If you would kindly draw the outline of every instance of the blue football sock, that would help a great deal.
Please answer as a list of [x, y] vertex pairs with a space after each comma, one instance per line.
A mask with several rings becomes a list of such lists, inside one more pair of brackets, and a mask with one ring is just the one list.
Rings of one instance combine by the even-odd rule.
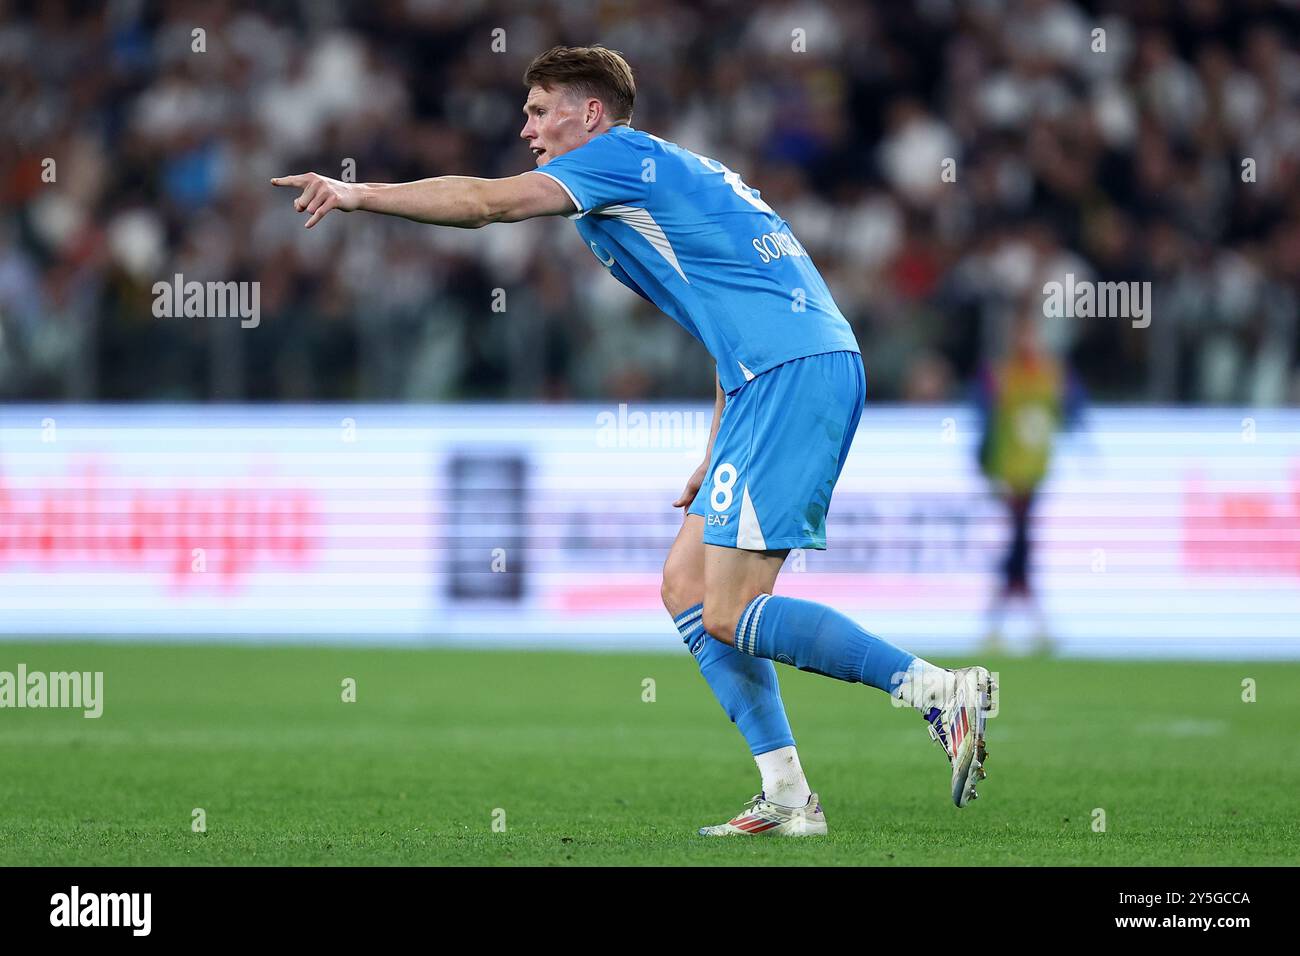
[[703, 604], [697, 604], [674, 619], [684, 642], [695, 657], [703, 676], [730, 719], [736, 724], [755, 756], [795, 744], [782, 702], [775, 668], [771, 661], [749, 656], [708, 635], [703, 628]]
[[869, 633], [845, 615], [825, 605], [788, 597], [762, 594], [753, 599], [742, 614], [736, 630], [735, 646], [747, 654], [787, 664], [849, 682], [860, 682], [893, 693], [902, 681], [915, 656]]

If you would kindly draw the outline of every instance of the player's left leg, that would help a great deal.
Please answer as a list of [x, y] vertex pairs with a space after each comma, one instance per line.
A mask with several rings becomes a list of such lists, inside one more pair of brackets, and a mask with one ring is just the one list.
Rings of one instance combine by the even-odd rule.
[[867, 684], [893, 694], [914, 690], [908, 675], [925, 676], [925, 667], [935, 668], [931, 686], [934, 693], [943, 691], [942, 674], [948, 673], [868, 632], [843, 613], [820, 603], [773, 594], [774, 584], [787, 551], [756, 551], [706, 544], [705, 571], [704, 629], [716, 639], [731, 644], [742, 652], [842, 680]]

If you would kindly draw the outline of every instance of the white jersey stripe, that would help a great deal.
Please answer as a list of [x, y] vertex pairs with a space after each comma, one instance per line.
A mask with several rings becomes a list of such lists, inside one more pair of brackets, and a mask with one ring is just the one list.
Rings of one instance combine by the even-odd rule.
[[645, 238], [664, 258], [674, 269], [684, 281], [689, 282], [680, 265], [676, 254], [663, 229], [646, 209], [623, 205], [610, 205], [597, 210], [595, 214], [609, 216], [626, 223]]

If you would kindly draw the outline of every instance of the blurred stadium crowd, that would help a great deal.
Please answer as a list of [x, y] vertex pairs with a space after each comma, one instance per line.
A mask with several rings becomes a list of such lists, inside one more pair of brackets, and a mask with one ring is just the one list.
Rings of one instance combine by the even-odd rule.
[[[1145, 330], [1122, 318], [1049, 320], [1043, 334], [1098, 399], [1273, 404], [1300, 401], [1296, 322], [1300, 304], [1300, 9], [1295, 0], [999, 0], [839, 3], [796, 0], [514, 3], [432, 0], [86, 4], [0, 0], [0, 325], [0, 398], [12, 399], [165, 400], [394, 400], [708, 397], [714, 384], [708, 355], [674, 324], [608, 277], [562, 218], [462, 232], [365, 215], [332, 217], [310, 233], [270, 176], [313, 170], [338, 177], [353, 159], [358, 181], [398, 181], [442, 174], [509, 176], [533, 165], [519, 135], [525, 64], [552, 43], [601, 43], [625, 52], [639, 79], [634, 125], [726, 162], [770, 201], [813, 255], [864, 346], [871, 399], [925, 401], [956, 397], [981, 360], [1000, 348], [1013, 313], [1037, 303], [1048, 279], [1151, 281], [1155, 305]], [[260, 281], [260, 325], [244, 330], [236, 319], [155, 318], [152, 287], [180, 272], [187, 280]], [[955, 183], [939, 176], [951, 157]]]

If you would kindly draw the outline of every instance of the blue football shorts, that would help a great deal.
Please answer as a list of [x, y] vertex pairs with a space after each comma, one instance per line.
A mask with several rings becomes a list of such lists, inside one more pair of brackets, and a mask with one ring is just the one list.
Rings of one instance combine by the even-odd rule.
[[865, 373], [859, 353], [838, 351], [791, 360], [755, 377], [727, 397], [705, 479], [688, 512], [705, 517], [704, 543], [757, 551], [803, 548], [822, 550], [826, 547], [825, 523], [833, 491], [848, 454], [865, 402]]

